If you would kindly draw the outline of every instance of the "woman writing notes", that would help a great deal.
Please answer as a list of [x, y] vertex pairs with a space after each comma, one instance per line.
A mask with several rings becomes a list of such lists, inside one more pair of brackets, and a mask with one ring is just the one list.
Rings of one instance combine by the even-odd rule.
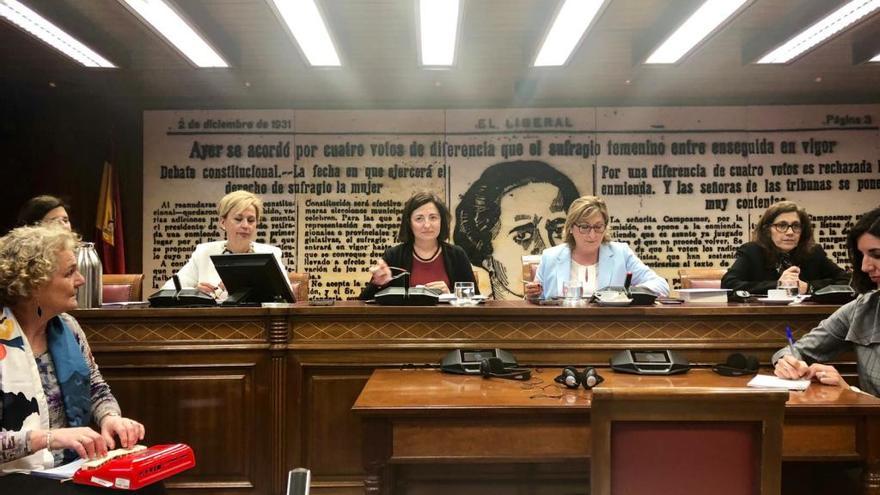
[[[272, 253], [283, 268], [281, 249], [270, 245], [254, 242], [257, 235], [257, 227], [262, 216], [263, 204], [259, 197], [247, 191], [234, 191], [224, 196], [218, 204], [219, 228], [226, 235], [226, 240], [207, 242], [198, 245], [189, 260], [177, 273], [182, 288], [198, 288], [201, 292], [223, 298], [225, 289], [210, 257], [214, 255], [245, 253]], [[164, 284], [163, 289], [174, 289], [173, 279]]]
[[[65, 312], [77, 308], [76, 292], [85, 281], [77, 270], [74, 250], [80, 240], [67, 229], [54, 227], [19, 227], [0, 239], [0, 303], [3, 307], [0, 316], [0, 392], [3, 398], [0, 416], [0, 493], [107, 493], [38, 477], [12, 473], [23, 471], [38, 471], [72, 461], [78, 457], [92, 459], [106, 455], [108, 449], [131, 447], [144, 437], [144, 425], [121, 416], [120, 409], [94, 360], [84, 334], [76, 320]], [[149, 487], [149, 493], [164, 493], [161, 484]]]
[[737, 250], [736, 259], [723, 277], [721, 284], [722, 288], [763, 294], [778, 287], [796, 287], [799, 295], [832, 284], [846, 284], [850, 281], [847, 273], [828, 258], [825, 251], [813, 241], [813, 228], [809, 215], [793, 201], [783, 201], [771, 205], [760, 218], [753, 234], [753, 241], [743, 245]]
[[631, 285], [644, 287], [661, 296], [669, 295], [669, 287], [667, 281], [645, 265], [625, 243], [612, 242], [607, 232], [610, 216], [604, 200], [594, 196], [584, 196], [574, 201], [569, 208], [563, 230], [564, 244], [544, 250], [534, 281], [526, 284], [526, 297], [547, 299], [562, 295], [563, 283], [571, 280], [578, 281], [585, 288], [584, 293], [591, 293], [608, 286], [624, 286], [628, 275], [631, 274]]
[[861, 294], [858, 298], [843, 306], [791, 346], [787, 346], [775, 353], [772, 359], [777, 376], [790, 379], [812, 379], [827, 385], [847, 386], [835, 367], [823, 364], [843, 352], [855, 352], [858, 369], [860, 389], [880, 398], [880, 333], [880, 293], [877, 289], [880, 284], [880, 208], [876, 208], [862, 216], [851, 229], [847, 243], [854, 271], [852, 279], [852, 287]]
[[[448, 294], [456, 282], [471, 282], [476, 286], [471, 264], [464, 250], [447, 242], [450, 231], [450, 213], [443, 201], [435, 194], [428, 192], [421, 192], [413, 195], [404, 205], [397, 240], [401, 243], [387, 249], [380, 260], [370, 270], [372, 274], [370, 281], [360, 294], [360, 299], [372, 299], [376, 292], [388, 286], [402, 287], [406, 278], [411, 288], [420, 285]], [[409, 277], [397, 276], [409, 271]]]

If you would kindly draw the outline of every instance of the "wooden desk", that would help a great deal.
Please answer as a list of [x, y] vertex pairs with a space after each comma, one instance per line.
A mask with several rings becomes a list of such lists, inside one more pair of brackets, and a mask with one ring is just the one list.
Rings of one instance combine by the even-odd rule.
[[[445, 374], [435, 370], [377, 370], [372, 374], [352, 410], [363, 418], [364, 432], [365, 494], [390, 493], [394, 474], [392, 465], [413, 463], [574, 462], [587, 467], [591, 452], [589, 411], [591, 393], [583, 389], [570, 390], [560, 386], [528, 386], [514, 381]], [[786, 406], [783, 434], [783, 460], [860, 461], [864, 466], [862, 493], [880, 495], [880, 399], [835, 387], [812, 385], [806, 392], [792, 392]], [[727, 388], [744, 386], [750, 377], [722, 377], [707, 370], [693, 370], [686, 374], [666, 377], [627, 375], [604, 370], [604, 386], [669, 388], [674, 387]], [[551, 385], [559, 369], [547, 369], [533, 375]]]
[[[529, 366], [607, 365], [609, 357], [622, 348], [674, 348], [700, 367], [724, 361], [730, 352], [754, 353], [764, 364], [784, 342], [784, 327], [789, 324], [799, 337], [837, 309], [833, 306], [694, 305], [619, 308], [584, 307], [580, 308], [540, 307], [520, 301], [493, 301], [477, 307], [379, 307], [352, 301], [325, 307], [302, 304], [281, 308], [130, 309], [91, 309], [72, 312], [84, 329], [101, 370], [125, 412], [147, 425], [148, 441], [186, 441], [197, 451], [198, 466], [168, 482], [171, 493], [226, 495], [277, 495], [285, 488], [287, 470], [302, 466], [311, 468], [313, 495], [352, 495], [363, 492], [362, 423], [350, 409], [374, 370], [438, 364], [445, 354], [455, 348], [505, 348]], [[854, 356], [844, 354], [835, 365], [850, 376], [854, 375]], [[558, 479], [555, 473], [543, 473], [549, 479]], [[459, 471], [450, 474], [461, 480]]]

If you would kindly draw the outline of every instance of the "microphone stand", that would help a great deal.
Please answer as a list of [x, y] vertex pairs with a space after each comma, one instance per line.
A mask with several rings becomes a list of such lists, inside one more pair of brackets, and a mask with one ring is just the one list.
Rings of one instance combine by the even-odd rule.
[[174, 298], [175, 300], [179, 299], [180, 291], [181, 293], [182, 287], [179, 278], [177, 274], [173, 274], [172, 278], [175, 288], [175, 293]]

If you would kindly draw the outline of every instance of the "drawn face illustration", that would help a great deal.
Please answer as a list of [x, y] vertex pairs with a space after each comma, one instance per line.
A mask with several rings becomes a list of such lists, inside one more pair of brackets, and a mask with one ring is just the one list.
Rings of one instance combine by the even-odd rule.
[[546, 183], [533, 183], [512, 190], [501, 198], [499, 223], [492, 240], [494, 272], [499, 283], [512, 293], [518, 294], [522, 292], [520, 279], [521, 267], [521, 256], [529, 254], [541, 254], [543, 250], [563, 242], [562, 232], [565, 221], [565, 210], [562, 204], [560, 191], [556, 186]]

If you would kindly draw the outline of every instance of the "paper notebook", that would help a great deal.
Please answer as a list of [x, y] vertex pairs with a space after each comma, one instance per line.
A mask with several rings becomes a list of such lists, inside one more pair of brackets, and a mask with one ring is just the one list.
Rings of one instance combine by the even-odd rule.
[[86, 460], [86, 459], [79, 458], [75, 461], [52, 468], [51, 469], [31, 471], [30, 475], [47, 478], [61, 480], [71, 479], [75, 473]]
[[792, 380], [779, 378], [775, 376], [758, 374], [746, 384], [750, 387], [763, 388], [784, 389], [802, 391], [808, 388], [810, 384], [810, 380]]

